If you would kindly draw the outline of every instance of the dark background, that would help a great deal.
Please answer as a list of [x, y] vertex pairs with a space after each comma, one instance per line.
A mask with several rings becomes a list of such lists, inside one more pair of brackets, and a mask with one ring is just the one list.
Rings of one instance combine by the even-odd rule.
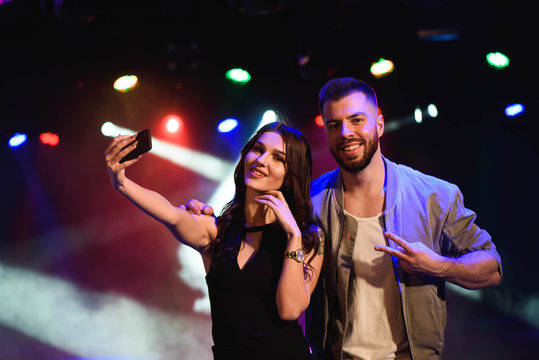
[[[177, 255], [179, 246], [161, 226], [148, 219], [110, 187], [102, 153], [111, 139], [103, 136], [100, 127], [106, 120], [130, 129], [150, 128], [155, 136], [232, 162], [267, 108], [275, 109], [304, 132], [312, 144], [314, 177], [334, 168], [322, 130], [315, 125], [318, 89], [333, 76], [356, 76], [374, 86], [387, 124], [401, 125], [382, 137], [382, 151], [388, 158], [459, 185], [467, 206], [478, 213], [477, 223], [490, 232], [503, 259], [504, 278], [500, 287], [467, 293], [449, 288], [446, 359], [539, 359], [539, 286], [534, 269], [539, 249], [535, 227], [538, 198], [537, 83], [535, 49], [538, 34], [537, 11], [533, 1], [362, 1], [162, 1], [146, 2], [116, 1], [15, 1], [0, 1], [0, 121], [1, 131], [0, 304], [8, 304], [0, 314], [0, 359], [122, 358], [205, 358], [211, 341], [208, 315], [192, 312], [193, 303], [204, 292], [177, 277], [183, 265]], [[180, 205], [193, 196], [206, 202], [218, 183], [150, 154], [129, 170], [131, 177]], [[156, 309], [172, 319], [166, 326], [178, 332], [149, 339], [145, 326], [135, 332], [122, 315], [103, 322], [96, 314], [107, 307], [95, 299], [110, 294], [133, 301], [145, 309]], [[45, 286], [50, 279], [75, 286], [88, 319], [62, 305], [61, 291]], [[162, 132], [161, 118], [172, 111], [180, 114], [185, 123], [184, 132], [174, 138]], [[139, 75], [140, 85], [130, 93], [115, 93], [111, 85], [118, 76], [130, 73]], [[368, 72], [372, 62], [382, 57], [394, 61], [395, 72], [378, 80]], [[230, 67], [246, 68], [254, 78], [245, 86], [228, 83], [223, 75]], [[217, 123], [230, 115], [241, 120], [233, 141], [215, 131]], [[422, 124], [407, 123], [417, 105], [423, 108], [432, 103], [439, 108], [438, 118], [425, 118]], [[419, 31], [451, 29], [460, 36], [452, 41], [428, 41], [418, 36]], [[510, 57], [510, 67], [499, 71], [488, 66], [484, 58], [490, 51], [501, 51]], [[7, 141], [16, 131], [29, 133], [29, 141], [19, 149], [8, 148]], [[57, 147], [43, 146], [36, 138], [46, 130], [61, 136]], [[516, 118], [505, 117], [504, 106], [516, 102], [524, 103], [526, 111]], [[125, 331], [144, 349], [120, 344], [118, 332]], [[310, 60], [302, 66], [298, 61], [307, 55]], [[55, 292], [59, 301], [46, 302]]]

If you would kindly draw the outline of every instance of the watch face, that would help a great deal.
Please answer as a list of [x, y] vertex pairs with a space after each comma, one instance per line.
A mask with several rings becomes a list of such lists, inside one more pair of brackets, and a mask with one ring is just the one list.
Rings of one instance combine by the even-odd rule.
[[302, 262], [304, 259], [304, 254], [303, 249], [302, 251], [301, 249], [296, 251], [296, 257], [297, 261]]

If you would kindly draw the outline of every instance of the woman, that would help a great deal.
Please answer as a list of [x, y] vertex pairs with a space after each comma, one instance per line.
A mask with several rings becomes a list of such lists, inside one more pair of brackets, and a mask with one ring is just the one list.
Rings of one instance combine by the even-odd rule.
[[207, 275], [206, 279], [209, 291], [212, 317], [213, 351], [215, 359], [311, 359], [311, 354], [296, 318], [306, 309], [319, 276], [322, 264], [323, 234], [312, 222], [312, 206], [310, 198], [311, 168], [311, 155], [308, 143], [300, 132], [278, 121], [262, 127], [244, 146], [234, 174], [236, 191], [233, 200], [229, 202], [218, 219], [207, 215], [197, 215], [186, 211], [184, 206], [175, 207], [161, 195], [138, 185], [126, 177], [125, 168], [135, 163], [141, 157], [120, 164], [119, 160], [136, 147], [136, 142], [124, 149], [136, 136], [117, 136], [104, 152], [112, 185], [143, 211], [165, 225], [180, 242], [198, 251], [202, 256]]

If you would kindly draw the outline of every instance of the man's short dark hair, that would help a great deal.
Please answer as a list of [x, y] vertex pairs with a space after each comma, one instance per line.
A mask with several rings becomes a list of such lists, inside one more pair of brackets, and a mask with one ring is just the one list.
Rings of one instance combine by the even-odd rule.
[[343, 78], [336, 78], [328, 81], [321, 89], [319, 93], [319, 107], [320, 113], [323, 113], [323, 107], [326, 101], [331, 100], [338, 100], [354, 92], [362, 92], [377, 108], [377, 98], [373, 88], [364, 81], [351, 77], [345, 77]]

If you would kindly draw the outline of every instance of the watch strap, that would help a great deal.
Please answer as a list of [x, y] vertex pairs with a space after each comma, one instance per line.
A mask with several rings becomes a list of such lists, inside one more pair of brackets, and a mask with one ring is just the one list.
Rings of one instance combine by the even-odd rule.
[[292, 259], [299, 263], [302, 263], [304, 259], [304, 254], [302, 249], [296, 249], [298, 250], [290, 251], [285, 251], [284, 254], [285, 257], [288, 258]]

